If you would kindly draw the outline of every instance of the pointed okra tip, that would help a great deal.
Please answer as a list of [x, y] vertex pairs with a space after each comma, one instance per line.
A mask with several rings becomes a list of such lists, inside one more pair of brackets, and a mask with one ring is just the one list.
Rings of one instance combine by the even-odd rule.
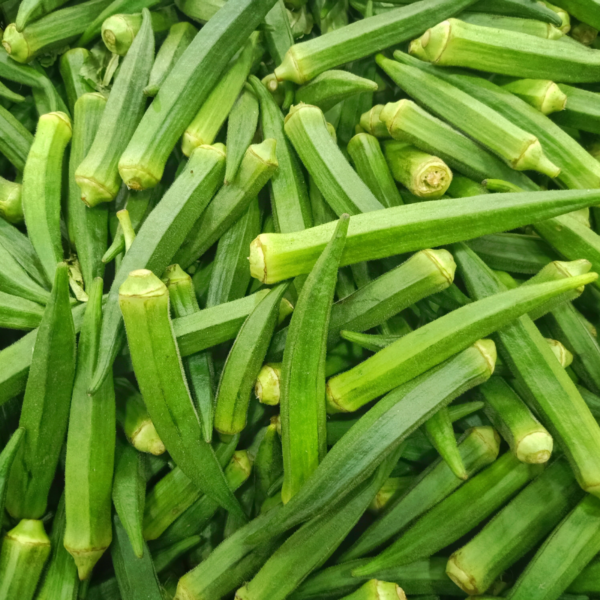
[[291, 81], [299, 85], [305, 84], [308, 79], [301, 71], [301, 69], [294, 55], [296, 46], [292, 46], [287, 51], [281, 64], [275, 68], [274, 74], [278, 81]]
[[106, 548], [81, 552], [73, 551], [66, 547], [67, 550], [72, 556], [77, 568], [79, 580], [84, 581], [88, 579], [91, 575], [95, 566], [106, 550]]
[[151, 271], [146, 269], [141, 269], [130, 272], [129, 276], [121, 286], [119, 290], [119, 296], [124, 297], [158, 297], [169, 293], [164, 283]]

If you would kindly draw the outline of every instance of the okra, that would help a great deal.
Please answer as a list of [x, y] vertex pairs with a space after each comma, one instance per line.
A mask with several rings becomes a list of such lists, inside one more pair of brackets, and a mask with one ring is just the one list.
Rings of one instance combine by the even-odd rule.
[[587, 565], [568, 588], [568, 592], [575, 594], [597, 593], [598, 587], [598, 578], [599, 562], [597, 558], [595, 558]]
[[1, 514], [4, 514], [4, 510], [8, 483], [12, 466], [25, 436], [25, 429], [19, 427], [12, 435], [0, 453], [0, 504]]
[[[594, 203], [597, 196], [595, 191], [570, 190], [527, 193], [503, 194], [492, 198], [488, 195], [472, 198], [444, 200], [390, 208], [351, 217], [347, 241], [341, 263], [342, 266], [442, 245], [463, 239], [477, 238], [482, 235], [509, 230], [581, 208]], [[273, 283], [309, 272], [331, 235], [334, 225], [330, 223], [292, 234], [262, 234], [253, 241], [250, 248], [250, 266], [252, 275], [264, 283]], [[463, 218], [469, 214], [468, 222]]]
[[37, 585], [45, 565], [50, 555], [50, 540], [45, 532], [42, 521], [36, 520], [23, 519], [12, 529], [4, 535], [0, 556], [0, 600], [10, 600], [17, 598], [24, 600], [33, 600]]
[[155, 186], [161, 179], [167, 159], [182, 134], [206, 99], [230, 59], [237, 52], [273, 5], [275, 0], [244, 0], [226, 5], [206, 24], [184, 52], [175, 66], [166, 78], [153, 103], [153, 109], [146, 112], [119, 161], [119, 169], [121, 176], [128, 187], [137, 190]]
[[0, 153], [5, 156], [18, 171], [23, 171], [28, 154], [33, 141], [33, 136], [11, 113], [2, 106], [0, 106]]
[[565, 110], [568, 98], [566, 94], [561, 87], [552, 81], [540, 79], [518, 79], [503, 85], [502, 87], [523, 100], [541, 112], [542, 114], [547, 115]]
[[40, 54], [59, 49], [73, 42], [100, 13], [110, 4], [112, 0], [88, 0], [87, 2], [55, 11], [28, 25], [21, 32], [13, 22], [5, 29], [2, 44], [11, 58], [20, 63], [28, 63]]
[[396, 583], [372, 579], [366, 583], [353, 593], [345, 596], [343, 600], [406, 600], [406, 595], [403, 590]]
[[381, 114], [385, 108], [384, 105], [375, 105], [368, 111], [362, 114], [360, 118], [360, 127], [366, 132], [378, 138], [389, 138], [389, 132], [385, 124], [381, 119]]
[[[507, 595], [512, 600], [536, 600], [544, 598], [557, 598], [572, 582], [595, 555], [600, 547], [598, 532], [600, 528], [600, 500], [592, 495], [586, 495], [555, 529], [536, 553]], [[568, 553], [563, 551], [568, 548]]]
[[268, 499], [270, 489], [273, 485], [283, 474], [283, 469], [282, 448], [276, 422], [275, 424], [272, 419], [259, 446], [253, 468], [255, 485], [255, 514], [259, 513], [264, 501]]
[[267, 363], [261, 367], [256, 379], [255, 388], [255, 394], [260, 403], [275, 406], [279, 404], [280, 400], [281, 363]]
[[596, 0], [555, 0], [557, 6], [577, 19], [598, 29], [600, 29], [600, 20], [597, 13], [598, 3]]
[[485, 593], [499, 576], [508, 568], [530, 551], [546, 536], [581, 499], [583, 494], [577, 483], [567, 462], [562, 458], [551, 465], [508, 504], [470, 541], [450, 556], [446, 570], [450, 578], [467, 593], [473, 595]]
[[75, 369], [75, 333], [69, 300], [68, 269], [67, 264], [60, 264], [57, 268], [52, 293], [36, 336], [20, 419], [19, 424], [27, 430], [24, 441], [12, 468], [7, 497], [7, 509], [14, 518], [40, 518], [46, 512], [47, 498], [54, 476], [66, 430]]
[[22, 194], [25, 219], [30, 240], [41, 261], [48, 279], [53, 281], [57, 265], [63, 258], [63, 252], [60, 227], [61, 195], [63, 158], [66, 147], [71, 138], [72, 131], [69, 117], [63, 113], [55, 112], [40, 116], [35, 137], [24, 169]]
[[394, 52], [395, 62], [379, 54], [376, 59], [380, 67], [400, 86], [415, 99], [424, 104], [432, 111], [483, 145], [503, 159], [515, 170], [536, 170], [552, 177], [560, 175], [560, 169], [545, 155], [544, 150], [536, 137], [511, 122], [496, 111], [449, 83], [425, 71], [397, 61], [403, 57], [402, 53]]
[[415, 478], [413, 475], [407, 475], [400, 477], [389, 477], [383, 484], [369, 506], [369, 511], [376, 515], [382, 512], [390, 502], [402, 496], [411, 485]]
[[465, 12], [460, 15], [460, 20], [474, 25], [491, 28], [506, 30], [534, 36], [547, 39], [554, 40], [562, 38], [563, 32], [552, 24], [527, 18], [528, 19], [501, 15], [492, 15], [480, 12]]
[[398, 339], [403, 336], [396, 334], [369, 334], [357, 333], [352, 331], [340, 330], [340, 336], [344, 339], [360, 346], [361, 347], [371, 351], [376, 352], [386, 347]]
[[174, 260], [183, 268], [187, 268], [210, 248], [244, 213], [257, 195], [277, 169], [278, 165], [276, 154], [276, 141], [272, 139], [265, 139], [262, 143], [251, 145], [246, 152], [234, 180], [227, 185], [222, 187], [208, 207], [190, 227], [190, 233], [179, 247]]
[[144, 19], [140, 32], [122, 64], [108, 99], [92, 144], [84, 158], [75, 171], [75, 180], [81, 191], [81, 198], [86, 205], [93, 207], [102, 202], [110, 202], [115, 198], [121, 185], [121, 181], [118, 170], [118, 161], [142, 117], [145, 107], [145, 97], [142, 92], [148, 81], [154, 50], [154, 39], [150, 19], [150, 14], [146, 9]]
[[479, 12], [504, 15], [539, 20], [550, 23], [558, 27], [562, 26], [562, 21], [555, 11], [550, 9], [545, 2], [532, 2], [529, 0], [478, 0], [471, 8]]
[[365, 20], [361, 20], [336, 30], [332, 30], [312, 40], [294, 45], [288, 51], [282, 63], [276, 68], [275, 73], [278, 79], [292, 81], [298, 84], [303, 84], [329, 69], [367, 56], [373, 53], [408, 40], [416, 34], [445, 18], [458, 13], [473, 2], [469, 0], [461, 0], [457, 2], [450, 2], [446, 0], [436, 0], [432, 2], [418, 2]]
[[83, 66], [90, 56], [90, 52], [83, 48], [72, 48], [63, 54], [60, 59], [60, 73], [63, 80], [68, 101], [68, 107], [75, 120], [74, 108], [77, 101], [82, 95], [93, 92], [94, 90], [88, 81], [81, 76], [80, 72]]
[[451, 178], [453, 179], [447, 191], [447, 195], [454, 198], [477, 196], [489, 193], [488, 189], [483, 184], [463, 176], [459, 176]]
[[[438, 459], [429, 466], [417, 479], [408, 491], [386, 508], [385, 512], [363, 532], [359, 539], [342, 555], [341, 560], [345, 561], [361, 557], [371, 553], [447, 497], [464, 483], [457, 478], [444, 460]], [[477, 427], [467, 431], [457, 446], [468, 476], [471, 477], [496, 459], [500, 445], [500, 437], [491, 427]]]
[[597, 134], [600, 133], [600, 112], [597, 107], [598, 98], [598, 94], [590, 91], [563, 84], [561, 84], [557, 87], [566, 95], [566, 109], [559, 114], [554, 115], [553, 120], [561, 126], [573, 127], [579, 130]]
[[469, 477], [459, 451], [448, 409], [444, 407], [428, 419], [424, 425], [427, 436], [440, 455], [448, 465], [457, 478], [465, 480]]
[[223, 180], [225, 156], [219, 147], [202, 147], [195, 151], [182, 172], [154, 210], [150, 214], [141, 227], [129, 251], [124, 258], [111, 287], [104, 314], [98, 361], [90, 390], [92, 394], [97, 389], [108, 372], [123, 342], [122, 317], [118, 304], [119, 288], [133, 269], [148, 268], [161, 275], [172, 260], [173, 256]]
[[0, 217], [10, 223], [16, 224], [23, 223], [24, 217], [21, 196], [22, 186], [18, 183], [9, 181], [0, 176]]
[[249, 80], [259, 101], [260, 107], [261, 128], [265, 137], [276, 140], [276, 152], [278, 168], [270, 180], [271, 198], [272, 209], [276, 230], [283, 233], [289, 233], [310, 227], [313, 223], [307, 187], [302, 168], [288, 138], [284, 131], [284, 119], [280, 110], [267, 90], [255, 77], [251, 76]]

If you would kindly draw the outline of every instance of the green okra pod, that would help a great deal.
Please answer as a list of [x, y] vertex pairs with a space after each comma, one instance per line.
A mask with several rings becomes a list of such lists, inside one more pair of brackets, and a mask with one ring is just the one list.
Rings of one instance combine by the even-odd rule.
[[464, 12], [458, 17], [461, 21], [483, 27], [500, 29], [534, 36], [547, 39], [554, 40], [562, 38], [563, 32], [553, 24], [528, 18], [523, 18], [501, 15], [496, 15], [479, 12]]
[[[442, 245], [461, 239], [469, 239], [492, 233], [509, 230], [594, 204], [598, 195], [595, 191], [570, 190], [481, 196], [471, 198], [444, 200], [400, 206], [351, 217], [345, 250], [341, 262], [342, 266]], [[335, 224], [328, 223], [302, 232], [291, 234], [262, 234], [253, 241], [250, 248], [250, 266], [252, 275], [264, 283], [273, 283], [301, 274], [309, 272], [332, 233]]]
[[280, 400], [281, 363], [267, 363], [261, 367], [256, 379], [255, 388], [255, 395], [261, 403], [275, 406], [279, 404]]
[[201, 256], [241, 217], [258, 194], [277, 169], [278, 165], [276, 154], [276, 141], [272, 139], [265, 139], [262, 143], [251, 145], [246, 152], [235, 178], [227, 185], [222, 187], [208, 207], [190, 227], [190, 233], [180, 246], [175, 256], [175, 261], [183, 268], [187, 268]]
[[344, 213], [352, 215], [378, 210], [384, 208], [367, 186], [352, 169], [329, 133], [322, 110], [314, 106], [301, 104], [292, 108], [285, 121], [285, 131], [301, 159], [316, 183], [327, 202], [338, 216]]
[[597, 29], [600, 29], [600, 20], [597, 13], [598, 7], [598, 2], [595, 0], [557, 0], [556, 5], [577, 19]]
[[112, 0], [89, 0], [80, 4], [55, 11], [28, 25], [21, 32], [13, 22], [5, 30], [2, 44], [11, 58], [20, 63], [28, 63], [41, 54], [60, 49], [74, 41], [99, 14], [110, 4]]
[[564, 111], [567, 105], [567, 96], [560, 86], [550, 80], [536, 79], [518, 79], [503, 85], [502, 87], [523, 100], [544, 114], [547, 115], [561, 111]]
[[342, 330], [340, 334], [342, 338], [370, 351], [376, 352], [386, 347], [398, 339], [403, 336], [396, 334], [368, 334], [358, 333], [350, 331]]
[[33, 141], [33, 136], [11, 113], [2, 106], [0, 106], [0, 153], [5, 156], [18, 171], [23, 171], [28, 154]]
[[472, 7], [473, 10], [484, 13], [497, 14], [538, 20], [550, 23], [558, 27], [562, 26], [562, 21], [555, 11], [551, 10], [545, 2], [532, 2], [529, 0], [478, 0]]
[[379, 65], [401, 88], [415, 99], [424, 104], [433, 112], [459, 129], [465, 134], [482, 144], [503, 159], [515, 170], [537, 170], [551, 177], [557, 177], [561, 170], [545, 155], [544, 150], [536, 136], [520, 128], [491, 108], [444, 80], [437, 78], [428, 72], [397, 61], [403, 53], [395, 52], [396, 62], [378, 54], [376, 59]]
[[66, 4], [66, 0], [25, 0], [19, 4], [18, 12], [15, 21], [16, 28], [21, 31], [25, 28], [28, 23], [35, 21]]
[[4, 509], [8, 484], [10, 473], [13, 463], [22, 443], [25, 433], [25, 428], [18, 428], [13, 434], [0, 453], [0, 514], [4, 514]]
[[22, 187], [20, 183], [12, 182], [0, 176], [0, 217], [10, 223], [16, 224], [23, 223], [24, 217], [22, 203]]
[[80, 97], [84, 94], [94, 92], [94, 90], [89, 82], [81, 76], [80, 72], [83, 66], [90, 56], [90, 52], [83, 48], [72, 48], [63, 54], [60, 59], [60, 73], [64, 83], [68, 102], [69, 109], [75, 120], [74, 110], [75, 104]]
[[179, 10], [190, 18], [203, 24], [205, 24], [216, 14], [218, 10], [224, 6], [226, 0], [177, 0], [176, 4]]
[[77, 367], [73, 389], [67, 445], [65, 476], [66, 530], [64, 536], [64, 546], [73, 557], [77, 566], [80, 580], [86, 580], [90, 575], [96, 563], [110, 545], [112, 538], [111, 507], [111, 494], [113, 478], [116, 425], [115, 420], [115, 394], [112, 376], [108, 376], [94, 397], [90, 397], [87, 392], [97, 357], [102, 315], [102, 294], [103, 282], [101, 278], [97, 278], [90, 289], [86, 312], [79, 340]]
[[155, 186], [161, 179], [168, 156], [192, 119], [204, 102], [229, 61], [245, 42], [273, 5], [276, 0], [243, 0], [238, 2], [225, 5], [203, 28], [184, 52], [175, 66], [166, 78], [153, 103], [153, 109], [146, 112], [119, 162], [119, 169], [121, 176], [128, 187], [138, 190]]
[[385, 106], [381, 104], [373, 106], [369, 111], [362, 114], [360, 118], [360, 127], [366, 132], [378, 138], [388, 138], [390, 135], [385, 123], [380, 118]]
[[255, 514], [260, 513], [260, 509], [264, 502], [269, 496], [269, 492], [274, 483], [283, 475], [283, 465], [282, 448], [280, 440], [280, 436], [277, 430], [277, 425], [272, 419], [266, 430], [265, 434], [258, 449], [253, 467], [255, 486]]
[[23, 187], [22, 192], [24, 213], [29, 237], [41, 261], [48, 279], [53, 281], [57, 263], [63, 260], [63, 251], [60, 227], [60, 223], [63, 155], [72, 135], [70, 118], [64, 113], [56, 112], [40, 116], [35, 137], [23, 173]]
[[357, 172], [360, 178], [364, 181], [378, 201], [386, 208], [403, 204], [402, 198], [395, 183], [378, 141], [376, 137], [366, 133], [359, 133], [350, 140], [347, 149]]
[[465, 480], [469, 477], [458, 447], [449, 413], [448, 408], [444, 407], [427, 420], [424, 427], [427, 437], [450, 468], [457, 478]]
[[[228, 487], [224, 476], [212, 449], [202, 438], [199, 419], [188, 390], [178, 352], [169, 316], [169, 295], [166, 286], [149, 270], [143, 269], [132, 272], [119, 290], [119, 304], [124, 318], [130, 351], [137, 379], [145, 402], [157, 430], [167, 449], [182, 470], [202, 491], [233, 512], [244, 516], [239, 504]], [[150, 347], [153, 354], [147, 353]]]
[[597, 107], [598, 97], [597, 93], [563, 84], [559, 84], [559, 90], [566, 95], [566, 109], [559, 114], [555, 114], [553, 117], [554, 122], [562, 126], [571, 127], [584, 131], [597, 134], [600, 133], [600, 112]]
[[121, 180], [118, 170], [118, 161], [142, 117], [146, 104], [143, 90], [148, 81], [154, 50], [154, 39], [150, 19], [150, 13], [146, 10], [144, 14], [144, 22], [136, 39], [121, 66], [100, 121], [93, 143], [75, 172], [75, 180], [81, 191], [81, 198], [86, 205], [93, 207], [102, 202], [109, 202], [115, 198], [121, 185]]
[[551, 465], [508, 504], [473, 538], [452, 554], [448, 561], [446, 571], [451, 579], [466, 592], [472, 595], [485, 593], [499, 576], [508, 568], [537, 545], [552, 530], [583, 496], [568, 464], [564, 459], [560, 459]]
[[369, 55], [407, 40], [427, 27], [437, 23], [442, 19], [458, 13], [473, 2], [465, 0], [450, 2], [446, 0], [436, 0], [432, 2], [417, 2], [405, 7], [400, 7], [390, 12], [353, 23], [339, 29], [333, 30], [312, 40], [296, 44], [289, 49], [282, 63], [276, 68], [275, 73], [278, 79], [292, 81], [298, 84], [303, 84], [327, 70]]
[[377, 515], [383, 512], [388, 504], [394, 500], [402, 496], [411, 485], [415, 477], [412, 475], [407, 475], [400, 477], [389, 477], [383, 484], [369, 506], [369, 511], [374, 514]]
[[304, 483], [316, 469], [326, 454], [325, 360], [331, 308], [340, 258], [344, 247], [349, 219], [348, 215], [342, 215], [328, 244], [304, 284], [291, 320], [281, 370], [281, 414], [284, 473], [282, 499], [285, 504], [301, 489]]
[[369, 576], [383, 569], [412, 562], [419, 559], [428, 557], [457, 540], [500, 507], [524, 486], [541, 472], [542, 466], [522, 463], [511, 453], [507, 453], [496, 461], [436, 505], [427, 513], [420, 518], [385, 550], [366, 565], [359, 567], [352, 572], [358, 576]]
[[597, 593], [599, 586], [599, 562], [597, 558], [595, 558], [585, 567], [568, 588], [568, 592], [574, 594], [590, 594]]
[[102, 205], [90, 210], [81, 200], [81, 191], [76, 181], [75, 174], [79, 166], [90, 150], [102, 119], [106, 104], [106, 100], [100, 93], [83, 94], [76, 102], [73, 110], [74, 118], [73, 136], [69, 164], [69, 183], [67, 225], [70, 239], [76, 250], [86, 288], [90, 288], [95, 277], [102, 277], [104, 272], [103, 256], [106, 251], [108, 234], [108, 208]]
[[154, 210], [148, 216], [138, 232], [134, 242], [124, 258], [112, 284], [104, 314], [99, 356], [94, 378], [91, 384], [91, 393], [97, 389], [108, 372], [123, 342], [122, 329], [122, 318], [118, 304], [119, 288], [133, 269], [148, 268], [161, 275], [171, 262], [175, 253], [221, 183], [225, 166], [225, 156], [220, 147], [201, 147], [195, 151], [182, 172]]
[[69, 408], [75, 370], [75, 333], [69, 300], [68, 267], [62, 262], [57, 268], [52, 293], [36, 335], [30, 371], [28, 379], [19, 423], [26, 431], [24, 442], [12, 467], [7, 498], [7, 509], [14, 518], [40, 518], [46, 511], [48, 493], [53, 480], [67, 428]]
[[253, 311], [243, 325], [229, 353], [222, 372], [217, 393], [214, 426], [218, 432], [231, 435], [242, 431], [246, 425], [248, 407], [253, 387], [267, 351], [278, 317], [281, 301], [289, 284], [281, 284], [273, 289]]
[[278, 164], [278, 169], [273, 175], [270, 181], [272, 211], [276, 230], [285, 233], [297, 231], [310, 227], [313, 222], [307, 187], [302, 168], [289, 140], [284, 131], [284, 119], [280, 109], [264, 86], [252, 75], [249, 80], [260, 104], [260, 112], [261, 126], [264, 136], [276, 140], [276, 153]]
[[191, 23], [185, 22], [180, 22], [171, 25], [168, 35], [158, 51], [151, 70], [148, 83], [144, 90], [145, 95], [151, 97], [155, 97], [163, 82], [187, 47], [189, 46], [198, 31]]
[[343, 600], [406, 600], [406, 595], [401, 587], [395, 583], [372, 579], [363, 585], [356, 591], [344, 597]]
[[50, 540], [45, 532], [42, 521], [36, 520], [23, 519], [12, 529], [4, 535], [2, 547], [0, 554], [0, 599], [7, 600], [18, 598], [25, 600], [33, 600], [34, 595], [43, 570], [51, 551]]
[[463, 176], [459, 176], [451, 178], [453, 179], [447, 191], [448, 196], [456, 198], [476, 196], [488, 193], [490, 192], [483, 184]]

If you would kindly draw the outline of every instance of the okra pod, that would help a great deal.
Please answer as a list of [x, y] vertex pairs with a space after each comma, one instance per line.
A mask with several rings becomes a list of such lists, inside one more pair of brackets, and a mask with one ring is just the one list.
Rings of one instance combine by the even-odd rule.
[[277, 430], [277, 425], [272, 419], [259, 446], [253, 468], [255, 485], [255, 514], [259, 513], [264, 501], [269, 497], [269, 492], [274, 483], [283, 475], [283, 467], [282, 448], [279, 434]]
[[463, 176], [459, 176], [451, 178], [453, 179], [447, 191], [447, 195], [454, 198], [468, 197], [482, 195], [490, 192], [488, 190], [483, 184]]
[[21, 31], [25, 28], [28, 23], [38, 20], [42, 17], [66, 4], [66, 0], [25, 0], [19, 4], [18, 12], [15, 21], [16, 28]]
[[542, 2], [532, 2], [529, 0], [478, 0], [471, 8], [479, 12], [504, 15], [539, 20], [553, 24], [557, 27], [561, 27], [563, 23], [561, 19], [554, 10], [548, 7], [548, 3]]
[[523, 100], [541, 112], [542, 114], [547, 115], [565, 110], [568, 97], [561, 87], [552, 81], [540, 79], [518, 79], [503, 85], [502, 87]]
[[11, 294], [24, 299], [44, 305], [48, 302], [49, 296], [49, 292], [41, 285], [32, 279], [21, 265], [6, 248], [4, 245], [0, 245], [0, 282], [2, 285], [2, 289]]
[[587, 565], [568, 588], [568, 592], [574, 594], [590, 594], [597, 593], [599, 586], [598, 572], [599, 570], [599, 562], [597, 558], [595, 558]]
[[600, 30], [600, 20], [597, 13], [598, 3], [596, 0], [553, 0], [556, 4], [561, 9], [571, 15], [583, 22]]
[[340, 334], [342, 338], [370, 351], [376, 352], [386, 347], [398, 339], [403, 336], [396, 334], [365, 334], [342, 330]]
[[10, 223], [17, 224], [22, 223], [24, 219], [23, 209], [21, 196], [22, 186], [18, 183], [9, 181], [0, 176], [0, 217]]
[[430, 73], [410, 65], [398, 62], [403, 55], [399, 52], [394, 52], [395, 62], [379, 54], [376, 59], [380, 67], [399, 85], [416, 100], [424, 104], [432, 111], [483, 145], [503, 159], [515, 170], [536, 170], [552, 177], [557, 177], [561, 170], [545, 155], [544, 150], [536, 137], [511, 122], [496, 111], [444, 80], [436, 77]]
[[566, 109], [559, 114], [554, 115], [553, 120], [561, 126], [572, 127], [579, 130], [597, 134], [600, 133], [600, 112], [597, 107], [598, 98], [598, 94], [590, 91], [563, 84], [561, 84], [557, 87], [566, 95]]
[[53, 479], [66, 432], [75, 368], [75, 333], [69, 299], [68, 268], [66, 264], [58, 264], [52, 293], [36, 336], [19, 424], [26, 429], [24, 441], [12, 468], [7, 497], [7, 509], [14, 518], [40, 518], [46, 512], [47, 498]]
[[5, 156], [18, 171], [22, 172], [31, 146], [33, 142], [33, 136], [11, 113], [2, 106], [0, 106], [0, 153]]
[[224, 6], [226, 0], [177, 0], [176, 4], [180, 11], [190, 18], [203, 24], [205, 24], [216, 14], [218, 10]]
[[0, 453], [0, 504], [1, 514], [4, 514], [4, 510], [8, 483], [12, 466], [25, 436], [25, 429], [19, 427], [12, 435]]
[[237, 52], [273, 5], [276, 0], [242, 0], [224, 6], [202, 29], [187, 48], [165, 80], [153, 103], [153, 109], [146, 112], [119, 161], [119, 170], [122, 178], [129, 188], [139, 190], [155, 186], [161, 179], [167, 159], [185, 129], [206, 99], [230, 59]]
[[257, 376], [255, 386], [255, 395], [261, 403], [275, 406], [279, 404], [280, 400], [280, 395], [281, 363], [269, 363], [262, 366]]
[[389, 582], [373, 579], [366, 583], [357, 590], [351, 594], [344, 596], [343, 600], [406, 600], [406, 595], [401, 587], [392, 582]]
[[35, 137], [24, 169], [22, 194], [25, 219], [30, 240], [41, 261], [48, 279], [53, 281], [57, 265], [63, 258], [63, 252], [60, 226], [62, 170], [64, 152], [72, 134], [70, 118], [65, 114], [57, 112], [40, 116]]
[[449, 576], [457, 585], [467, 593], [473, 595], [485, 593], [499, 576], [508, 568], [534, 548], [562, 519], [581, 500], [583, 493], [577, 483], [567, 462], [562, 458], [547, 467], [542, 474], [526, 487], [508, 504], [472, 539], [450, 556], [446, 569]]
[[115, 198], [121, 185], [118, 167], [118, 161], [142, 117], [146, 104], [143, 90], [148, 81], [154, 50], [154, 36], [151, 25], [149, 12], [145, 9], [143, 22], [140, 32], [122, 64], [108, 99], [92, 144], [84, 158], [75, 171], [75, 180], [81, 191], [81, 198], [86, 205], [93, 207], [102, 202], [109, 202]]
[[448, 465], [457, 478], [465, 480], [469, 477], [459, 451], [448, 409], [444, 407], [428, 419], [424, 425], [427, 436], [440, 455]]
[[360, 118], [360, 127], [366, 132], [378, 138], [388, 138], [390, 135], [385, 123], [381, 119], [381, 114], [385, 108], [384, 105], [375, 105], [368, 111], [362, 114]]
[[483, 27], [494, 28], [521, 33], [547, 39], [554, 40], [562, 38], [563, 32], [554, 25], [546, 22], [531, 19], [500, 15], [492, 15], [481, 12], [463, 12], [459, 18], [461, 21]]
[[85, 62], [89, 59], [90, 55], [89, 51], [83, 48], [72, 48], [63, 54], [60, 59], [60, 73], [63, 80], [68, 101], [68, 107], [75, 120], [74, 108], [77, 101], [83, 94], [95, 92], [88, 81], [81, 76], [80, 72]]

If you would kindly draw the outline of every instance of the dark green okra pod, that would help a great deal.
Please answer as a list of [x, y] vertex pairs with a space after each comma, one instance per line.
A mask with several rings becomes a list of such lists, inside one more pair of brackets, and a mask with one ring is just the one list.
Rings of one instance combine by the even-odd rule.
[[94, 92], [94, 90], [89, 82], [81, 76], [80, 72], [86, 60], [89, 60], [90, 52], [83, 48], [72, 48], [63, 54], [60, 59], [60, 71], [65, 87], [69, 109], [73, 115], [74, 119], [74, 127], [76, 126], [74, 108], [77, 101], [83, 94]]

